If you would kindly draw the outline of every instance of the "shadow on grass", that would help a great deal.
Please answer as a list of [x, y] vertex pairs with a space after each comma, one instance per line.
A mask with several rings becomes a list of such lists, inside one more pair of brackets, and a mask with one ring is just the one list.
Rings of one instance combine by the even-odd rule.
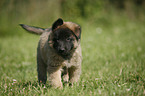
[[21, 88], [33, 88], [31, 89], [35, 88], [39, 88], [37, 89], [41, 88], [39, 89], [44, 88], [50, 88], [52, 87], [48, 84], [39, 84], [38, 81], [28, 81], [24, 82], [21, 82], [16, 85], [19, 86]]

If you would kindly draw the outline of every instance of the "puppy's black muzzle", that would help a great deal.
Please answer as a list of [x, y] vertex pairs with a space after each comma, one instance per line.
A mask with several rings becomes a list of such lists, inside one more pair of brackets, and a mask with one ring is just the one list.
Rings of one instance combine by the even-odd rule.
[[65, 51], [65, 48], [61, 48], [57, 51], [61, 54], [65, 53], [66, 49]]
[[65, 56], [70, 54], [69, 53], [66, 49], [62, 48], [64, 49], [59, 49], [58, 52], [61, 56]]
[[60, 48], [58, 51], [58, 54], [64, 58], [65, 59], [69, 59], [70, 57], [70, 52], [64, 48]]

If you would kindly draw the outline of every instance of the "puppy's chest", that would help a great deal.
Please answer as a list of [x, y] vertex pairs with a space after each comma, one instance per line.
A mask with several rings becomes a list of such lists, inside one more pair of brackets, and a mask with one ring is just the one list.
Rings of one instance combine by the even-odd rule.
[[65, 60], [58, 58], [54, 59], [56, 58], [51, 58], [50, 60], [49, 58], [47, 62], [48, 66], [59, 67], [60, 66], [64, 67], [64, 66], [68, 68], [71, 68], [69, 67], [73, 66], [77, 65], [77, 61], [72, 59], [70, 60]]
[[69, 60], [65, 60], [62, 64], [62, 67], [66, 67], [69, 68], [75, 64]]
[[48, 60], [47, 63], [48, 66], [58, 67], [62, 66], [60, 67], [64, 67], [64, 66], [68, 68], [72, 67], [73, 66], [78, 66], [80, 62], [79, 63], [80, 59], [81, 58], [77, 55], [79, 54], [74, 54], [70, 60], [65, 60], [63, 59], [59, 56], [52, 56], [52, 55], [46, 60]]
[[74, 56], [69, 60], [65, 60], [62, 64], [62, 66], [67, 66], [65, 67], [69, 68], [73, 66], [75, 66], [73, 67], [77, 66], [75, 67], [80, 66], [81, 62], [81, 56], [78, 54], [74, 54]]

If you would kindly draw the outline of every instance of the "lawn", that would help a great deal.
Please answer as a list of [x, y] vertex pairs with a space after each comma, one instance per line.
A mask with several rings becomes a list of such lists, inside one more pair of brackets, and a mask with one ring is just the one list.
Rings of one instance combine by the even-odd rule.
[[45, 96], [94, 96], [98, 95], [105, 96], [111, 95], [110, 96], [116, 95], [127, 96], [141, 96], [145, 95], [145, 26], [144, 22], [134, 21], [125, 20], [126, 21], [119, 20], [109, 24], [101, 24], [97, 23], [90, 27], [91, 23], [87, 24], [81, 24], [82, 28], [82, 36], [81, 43], [83, 56], [82, 69], [82, 73], [79, 82], [72, 87], [64, 86], [62, 90], [58, 89], [50, 88], [47, 81], [46, 87], [40, 86], [37, 81], [36, 60], [36, 54], [37, 44], [39, 40], [39, 36], [32, 34], [26, 33], [23, 29], [19, 28], [18, 30], [12, 30], [12, 32], [20, 31], [19, 32], [24, 34], [20, 35], [16, 35], [10, 36], [0, 37], [0, 96], [6, 95], [15, 96], [17, 95], [20, 96], [26, 95], [31, 96], [35, 95], [40, 96], [40, 95]]

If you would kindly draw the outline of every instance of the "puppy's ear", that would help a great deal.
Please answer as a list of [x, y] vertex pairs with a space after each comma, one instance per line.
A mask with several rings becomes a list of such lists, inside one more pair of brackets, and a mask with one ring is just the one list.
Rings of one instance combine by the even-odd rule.
[[78, 41], [81, 39], [81, 28], [78, 24], [71, 22], [64, 22], [64, 25], [73, 31], [73, 33]]
[[77, 36], [78, 40], [81, 39], [81, 27], [79, 25], [75, 27], [74, 30], [74, 34]]
[[54, 22], [52, 26], [52, 30], [56, 29], [57, 27], [62, 25], [63, 24], [63, 20], [60, 18]]

